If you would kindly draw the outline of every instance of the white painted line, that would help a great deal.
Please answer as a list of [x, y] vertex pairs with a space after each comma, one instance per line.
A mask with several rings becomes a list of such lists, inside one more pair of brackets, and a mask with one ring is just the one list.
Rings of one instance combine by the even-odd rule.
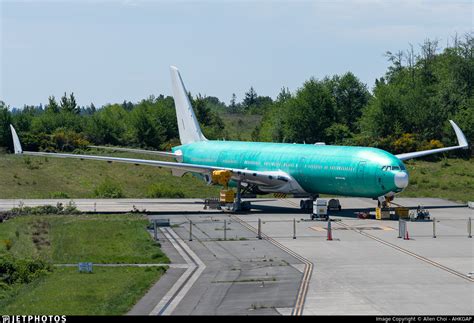
[[160, 301], [152, 310], [149, 315], [163, 315], [168, 306], [172, 303], [175, 295], [178, 291], [185, 283], [195, 269], [196, 268], [195, 264], [191, 262], [189, 258], [185, 253], [178, 243], [162, 228], [160, 229], [168, 240], [169, 240], [178, 252], [188, 264], [188, 268], [186, 270], [175, 283]]
[[184, 274], [180, 277], [168, 292], [151, 312], [150, 315], [170, 315], [181, 301], [205, 269], [207, 267], [200, 259], [182, 239], [170, 228], [159, 228], [165, 236], [173, 245], [178, 252], [188, 264], [188, 267]]
[[191, 288], [200, 276], [206, 267], [204, 263], [201, 260], [182, 239], [170, 228], [167, 228], [168, 231], [173, 237], [185, 250], [190, 256], [197, 265], [197, 270], [193, 273], [191, 277], [175, 297], [172, 303], [167, 308], [163, 313], [163, 315], [168, 315], [172, 313], [172, 312], [181, 301]]
[[196, 262], [197, 266], [201, 267], [205, 267], [205, 265], [200, 259], [188, 245], [170, 228], [167, 228], [169, 232], [181, 245], [185, 250], [191, 257]]

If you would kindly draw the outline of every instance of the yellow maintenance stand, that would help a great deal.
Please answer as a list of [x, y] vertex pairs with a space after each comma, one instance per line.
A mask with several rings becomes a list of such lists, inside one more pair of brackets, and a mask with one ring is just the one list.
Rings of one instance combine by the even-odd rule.
[[400, 218], [405, 218], [405, 219], [409, 218], [409, 208], [405, 207], [396, 207], [395, 210], [395, 215], [396, 215]]
[[395, 217], [398, 217], [398, 219], [402, 218], [403, 219], [408, 219], [409, 217], [409, 208], [398, 204], [393, 202], [390, 203], [396, 206], [395, 208], [394, 206], [395, 213]]
[[386, 207], [381, 207], [383, 208], [377, 207], [376, 210], [376, 218], [377, 220], [390, 219], [390, 209]]
[[211, 179], [212, 183], [217, 184], [224, 186], [224, 189], [220, 191], [219, 203], [222, 205], [226, 205], [227, 207], [232, 206], [231, 210], [234, 212], [238, 212], [244, 209], [250, 210], [250, 203], [246, 202], [242, 203], [241, 198], [241, 190], [242, 188], [240, 179], [236, 179], [237, 189], [236, 187], [237, 194], [233, 190], [228, 188], [228, 184], [231, 179], [233, 175], [232, 171], [228, 170], [214, 170], [211, 174]]
[[[376, 220], [403, 218], [408, 218], [409, 216], [409, 208], [405, 207], [393, 202], [393, 198], [389, 198], [384, 202], [379, 204], [379, 205], [376, 209]], [[395, 205], [397, 206], [393, 208], [395, 212], [394, 217], [392, 217], [391, 210], [391, 204]]]

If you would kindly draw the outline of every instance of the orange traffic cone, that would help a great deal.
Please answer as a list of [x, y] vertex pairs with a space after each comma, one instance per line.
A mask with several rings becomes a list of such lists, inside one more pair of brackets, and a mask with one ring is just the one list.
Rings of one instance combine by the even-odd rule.
[[330, 219], [328, 219], [327, 234], [327, 239], [328, 241], [332, 241], [333, 240], [332, 238], [332, 234], [331, 223]]

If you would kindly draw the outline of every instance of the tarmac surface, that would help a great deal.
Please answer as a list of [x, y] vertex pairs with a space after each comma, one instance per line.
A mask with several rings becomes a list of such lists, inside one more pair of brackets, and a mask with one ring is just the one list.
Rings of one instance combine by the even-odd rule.
[[[175, 250], [187, 245], [201, 261], [203, 269], [190, 287], [184, 284], [175, 287], [177, 294], [187, 288], [185, 295], [169, 295], [167, 302], [178, 301], [171, 312], [164, 306], [156, 307], [157, 300], [163, 299], [164, 290], [169, 290], [172, 282], [176, 283], [183, 272], [175, 269], [169, 271], [131, 311], [130, 315], [142, 314], [207, 315], [242, 314], [290, 314], [293, 309], [302, 275], [300, 261], [296, 258], [265, 240], [259, 240], [244, 226], [226, 215], [207, 215], [193, 216], [192, 241], [189, 241], [189, 216], [174, 215], [172, 220], [173, 228], [162, 228], [158, 235], [163, 250], [170, 258], [172, 263], [182, 263], [186, 255], [179, 255]], [[178, 236], [179, 244], [177, 248], [170, 239], [172, 234], [166, 235], [167, 231], [173, 231]], [[226, 219], [226, 236], [224, 241], [223, 224]], [[252, 240], [243, 238], [245, 236], [252, 236]], [[159, 215], [151, 218], [160, 218]]]
[[[262, 230], [292, 250], [297, 250], [299, 254], [313, 262], [315, 267], [306, 300], [304, 313], [320, 315], [343, 314], [372, 314], [376, 315], [405, 314], [435, 314], [444, 315], [451, 314], [470, 315], [474, 314], [474, 280], [469, 276], [474, 275], [474, 248], [473, 239], [468, 237], [468, 217], [474, 217], [474, 210], [441, 199], [396, 199], [398, 204], [414, 208], [419, 205], [423, 205], [435, 219], [436, 238], [433, 238], [433, 222], [407, 222], [410, 241], [398, 237], [398, 221], [384, 220], [363, 220], [348, 216], [353, 210], [373, 207], [373, 201], [364, 199], [349, 198], [340, 200], [344, 211], [332, 213], [333, 241], [327, 241], [327, 223], [314, 223], [302, 221], [297, 226], [297, 239], [288, 238], [288, 226], [281, 221], [290, 220], [293, 215], [271, 214], [265, 216], [266, 223]], [[249, 222], [255, 219], [250, 215], [238, 215], [245, 221]], [[280, 200], [279, 203], [295, 203], [290, 200]]]
[[[203, 210], [202, 200], [196, 199], [169, 200], [165, 199], [74, 200], [77, 207], [84, 211], [125, 212], [135, 209], [150, 212], [149, 219], [170, 219], [171, 228], [160, 228], [158, 236], [164, 250], [175, 265], [164, 276], [128, 314], [212, 314], [295, 314], [338, 315], [359, 314], [390, 315], [474, 315], [474, 240], [468, 237], [468, 218], [474, 218], [474, 210], [462, 205], [441, 199], [427, 198], [397, 198], [395, 202], [413, 209], [422, 204], [435, 219], [435, 239], [433, 235], [433, 221], [407, 222], [409, 241], [399, 237], [398, 221], [358, 219], [353, 212], [372, 211], [376, 203], [370, 199], [354, 198], [340, 198], [343, 211], [331, 213], [332, 241], [327, 241], [327, 221], [309, 221], [309, 214], [299, 211], [299, 199], [264, 199], [252, 201], [252, 212], [232, 214], [214, 210]], [[59, 201], [65, 204], [70, 200], [22, 200], [23, 205], [55, 204]], [[19, 205], [21, 200], [0, 200], [0, 211]], [[261, 219], [261, 239], [258, 238], [258, 219]]]

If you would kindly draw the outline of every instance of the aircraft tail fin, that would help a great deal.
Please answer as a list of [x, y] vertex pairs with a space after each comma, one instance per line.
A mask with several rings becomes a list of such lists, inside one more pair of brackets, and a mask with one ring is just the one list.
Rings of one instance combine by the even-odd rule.
[[170, 66], [170, 70], [172, 86], [173, 95], [175, 103], [175, 107], [177, 116], [178, 127], [181, 144], [188, 144], [194, 142], [207, 140], [203, 135], [195, 115], [185, 87], [180, 75], [179, 70], [174, 66]]

